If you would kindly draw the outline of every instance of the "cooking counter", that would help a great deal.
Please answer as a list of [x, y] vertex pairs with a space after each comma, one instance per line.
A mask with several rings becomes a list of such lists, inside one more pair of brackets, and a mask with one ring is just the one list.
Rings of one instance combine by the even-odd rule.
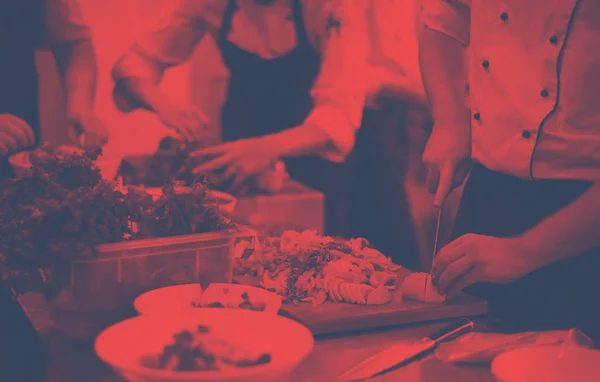
[[[339, 374], [370, 355], [399, 341], [417, 340], [431, 333], [444, 323], [416, 325], [377, 331], [366, 331], [336, 336], [317, 338], [314, 350], [287, 381], [292, 382], [322, 382], [334, 381]], [[40, 296], [28, 295], [23, 299], [32, 320], [50, 349], [49, 367], [46, 382], [124, 382], [110, 368], [101, 363], [94, 354], [92, 341], [75, 341], [63, 336], [55, 330]], [[401, 381], [430, 382], [439, 381], [482, 382], [495, 381], [489, 370], [484, 368], [460, 367], [438, 361], [432, 355], [376, 379], [381, 382]]]
[[[385, 348], [399, 341], [417, 340], [428, 335], [440, 327], [443, 323], [426, 324], [406, 326], [384, 330], [355, 332], [357, 333], [317, 338], [313, 352], [295, 371], [289, 382], [322, 382], [334, 381], [338, 375], [377, 351]], [[22, 301], [30, 317], [50, 350], [48, 373], [45, 382], [125, 382], [97, 358], [93, 349], [93, 342], [72, 340], [59, 333], [50, 319], [46, 304], [40, 295], [31, 294], [22, 297]], [[474, 382], [491, 382], [495, 381], [489, 370], [484, 368], [460, 367], [443, 363], [431, 355], [421, 360], [376, 379], [382, 382], [392, 381], [429, 382], [439, 381]]]

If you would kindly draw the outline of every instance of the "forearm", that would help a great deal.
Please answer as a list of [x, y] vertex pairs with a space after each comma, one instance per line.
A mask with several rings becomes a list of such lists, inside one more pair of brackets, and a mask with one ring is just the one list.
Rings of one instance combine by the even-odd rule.
[[278, 150], [280, 158], [308, 155], [317, 155], [330, 148], [333, 144], [328, 134], [321, 128], [313, 124], [305, 124], [276, 133], [269, 136], [271, 143]]
[[93, 110], [93, 106], [95, 97], [97, 80], [97, 64], [93, 46], [90, 40], [79, 40], [71, 42], [58, 44], [52, 47], [53, 52], [60, 72], [63, 84], [67, 97], [67, 110], [68, 116], [89, 113]]
[[467, 76], [466, 49], [463, 44], [451, 37], [437, 31], [424, 27], [421, 36], [419, 55], [420, 59], [420, 67], [424, 86], [436, 127], [470, 127], [470, 117], [466, 99]]
[[600, 182], [592, 186], [576, 200], [570, 204], [549, 217], [522, 235], [521, 239], [523, 243], [539, 261], [537, 265], [543, 267], [586, 252], [592, 249], [600, 247], [600, 236], [597, 231], [600, 226]]
[[125, 98], [128, 105], [136, 108], [140, 107], [153, 112], [160, 112], [162, 106], [172, 101], [159, 87], [159, 85], [150, 79], [131, 77], [117, 81], [116, 88], [118, 95]]

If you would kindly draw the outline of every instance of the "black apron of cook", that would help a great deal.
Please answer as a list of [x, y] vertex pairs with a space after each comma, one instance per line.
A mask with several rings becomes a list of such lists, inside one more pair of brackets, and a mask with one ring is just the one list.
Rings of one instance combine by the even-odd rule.
[[[321, 58], [311, 45], [306, 32], [300, 1], [293, 0], [293, 20], [296, 32], [297, 44], [292, 51], [280, 57], [268, 60], [240, 48], [228, 41], [233, 17], [237, 9], [237, 1], [230, 0], [224, 16], [222, 26], [218, 36], [218, 42], [224, 62], [230, 71], [230, 78], [227, 99], [222, 110], [222, 134], [224, 142], [265, 135], [282, 131], [302, 124], [313, 108], [310, 91], [320, 70]], [[336, 164], [317, 157], [302, 157], [285, 160], [288, 171], [294, 179], [325, 194], [325, 226], [328, 234], [346, 236], [347, 215], [348, 164]]]
[[419, 251], [412, 217], [404, 184], [406, 176], [406, 166], [408, 154], [406, 131], [407, 127], [406, 121], [407, 107], [399, 103], [382, 103], [381, 109], [365, 109], [361, 128], [358, 132], [354, 152], [350, 216], [351, 228], [351, 237], [364, 237], [376, 248], [398, 264], [414, 271], [420, 270]]
[[[600, 248], [586, 254], [555, 264], [534, 272], [520, 280], [509, 284], [477, 284], [467, 289], [469, 293], [487, 299], [490, 303], [491, 313], [504, 320], [518, 330], [552, 329], [578, 327], [599, 341], [600, 311], [598, 293], [600, 289]], [[591, 187], [589, 182], [573, 180], [525, 180], [491, 171], [480, 165], [476, 164], [466, 184], [457, 216], [452, 239], [467, 233], [471, 233], [501, 237], [516, 237], [573, 201]]]
[[[44, 0], [1, 0], [0, 5], [0, 113], [8, 113], [19, 117], [26, 121], [33, 129], [37, 139], [39, 140], [38, 84], [38, 76], [35, 64], [35, 49], [41, 42], [44, 29]], [[43, 347], [35, 330], [18, 302], [12, 301], [10, 292], [0, 284], [0, 381], [39, 381], [45, 373]], [[0, 177], [9, 177], [11, 170], [6, 157], [0, 157]]]

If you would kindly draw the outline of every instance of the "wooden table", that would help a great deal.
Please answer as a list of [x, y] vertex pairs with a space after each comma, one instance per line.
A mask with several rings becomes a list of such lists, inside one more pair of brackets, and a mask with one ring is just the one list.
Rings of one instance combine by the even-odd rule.
[[[431, 333], [444, 323], [424, 324], [414, 326], [331, 337], [317, 338], [315, 349], [311, 354], [294, 372], [286, 381], [293, 382], [322, 382], [335, 381], [339, 374], [375, 352], [389, 346], [398, 341], [416, 340]], [[68, 339], [48, 328], [42, 333], [44, 340], [50, 345], [51, 353], [48, 374], [45, 382], [123, 382], [123, 380], [98, 360], [93, 351], [92, 341], [76, 341]], [[461, 367], [443, 363], [431, 355], [422, 360], [377, 378], [373, 381], [389, 382], [396, 381], [435, 382], [439, 381], [458, 382], [491, 382], [496, 381], [487, 368]]]
[[[374, 353], [400, 341], [418, 340], [430, 334], [448, 321], [422, 324], [336, 335], [318, 337], [313, 351], [285, 382], [324, 382], [335, 381], [338, 375]], [[70, 339], [57, 332], [50, 317], [47, 304], [41, 295], [28, 294], [22, 297], [21, 302], [43, 339], [49, 346], [50, 353], [48, 372], [45, 382], [125, 382], [99, 360], [94, 353], [92, 341], [81, 341]], [[444, 363], [436, 359], [433, 354], [421, 360], [414, 362], [402, 368], [375, 379], [375, 382], [399, 381], [432, 382], [436, 381], [461, 382], [496, 382], [488, 368], [462, 367]]]

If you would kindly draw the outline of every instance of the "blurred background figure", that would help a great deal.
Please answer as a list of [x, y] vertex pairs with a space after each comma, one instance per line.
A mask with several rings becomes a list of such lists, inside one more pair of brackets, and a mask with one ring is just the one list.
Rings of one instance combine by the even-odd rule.
[[[106, 144], [108, 137], [106, 129], [93, 112], [96, 80], [96, 63], [88, 29], [83, 20], [76, 0], [12, 0], [0, 2], [0, 179], [5, 179], [13, 174], [8, 159], [10, 155], [35, 146], [40, 143], [39, 87], [36, 63], [36, 49], [42, 47], [50, 48], [56, 61], [67, 97], [67, 122], [78, 144], [86, 148], [94, 148]], [[44, 350], [38, 336], [18, 302], [12, 299], [12, 291], [0, 289], [0, 360], [1, 380], [14, 381], [22, 380], [31, 381], [40, 381], [44, 374]]]
[[96, 81], [96, 62], [88, 28], [82, 19], [81, 12], [76, 1], [56, 0], [2, 1], [0, 20], [0, 47], [4, 53], [0, 62], [0, 154], [0, 176], [9, 176], [11, 172], [7, 157], [17, 152], [34, 146], [40, 143], [40, 124], [38, 94], [38, 75], [35, 58], [36, 48], [50, 48], [58, 66], [63, 86], [67, 96], [66, 108], [67, 122], [74, 138], [79, 145], [88, 148], [98, 147], [106, 143], [108, 138], [107, 130], [93, 112]]
[[154, 112], [169, 127], [191, 142], [202, 137], [202, 127], [208, 122], [204, 112], [194, 105], [175, 102], [158, 87], [165, 70], [186, 62], [204, 37], [212, 36], [229, 75], [227, 97], [221, 110], [221, 135], [225, 144], [197, 151], [196, 156], [213, 158], [196, 168], [198, 173], [221, 169], [234, 180], [234, 186], [242, 186], [283, 159], [292, 178], [325, 194], [325, 221], [327, 234], [347, 236], [350, 165], [343, 162], [353, 147], [364, 104], [364, 81], [366, 49], [365, 33], [354, 20], [358, 17], [354, 3], [337, 0], [315, 2], [306, 0], [287, 0], [191, 1], [187, 0], [168, 5], [161, 20], [145, 33], [117, 63], [113, 72], [115, 82], [115, 101], [121, 110], [128, 111], [141, 107]]

